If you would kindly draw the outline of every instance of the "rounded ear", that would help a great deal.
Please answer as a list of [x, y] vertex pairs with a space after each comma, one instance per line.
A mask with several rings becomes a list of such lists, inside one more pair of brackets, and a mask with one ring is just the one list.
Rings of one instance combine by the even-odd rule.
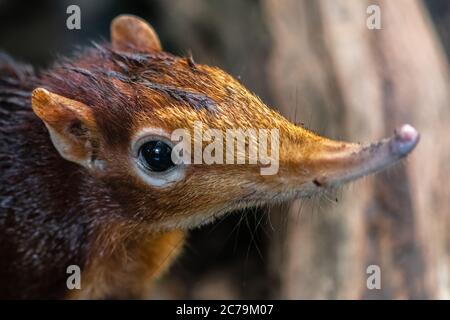
[[126, 51], [134, 48], [145, 52], [156, 51], [160, 51], [162, 50], [159, 38], [154, 30], [147, 22], [140, 18], [132, 15], [120, 15], [111, 21], [111, 41], [114, 48], [117, 49]]
[[52, 93], [45, 89], [41, 88], [37, 88], [32, 93], [32, 108], [34, 112], [45, 124], [49, 132], [52, 141], [55, 147], [62, 157], [68, 160], [79, 164], [89, 169], [94, 169], [96, 164], [93, 157], [95, 153], [93, 142], [98, 140], [98, 135], [96, 123], [92, 110], [87, 106], [80, 102]]

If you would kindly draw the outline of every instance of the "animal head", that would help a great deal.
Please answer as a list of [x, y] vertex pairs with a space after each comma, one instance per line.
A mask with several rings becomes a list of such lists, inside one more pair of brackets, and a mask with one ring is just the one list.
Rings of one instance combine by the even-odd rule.
[[[414, 147], [419, 139], [417, 131], [409, 125], [402, 126], [393, 137], [368, 146], [329, 140], [291, 123], [266, 105], [238, 81], [221, 69], [195, 63], [191, 58], [178, 57], [163, 51], [158, 38], [152, 27], [139, 18], [125, 15], [116, 18], [111, 25], [111, 44], [97, 45], [70, 60], [64, 60], [42, 76], [42, 86], [32, 92], [32, 109], [45, 124], [55, 147], [62, 157], [79, 165], [84, 172], [108, 187], [113, 195], [127, 210], [132, 218], [141, 219], [160, 228], [194, 227], [231, 210], [299, 197], [352, 180], [383, 168], [406, 156]], [[243, 130], [242, 149], [222, 143], [232, 129]], [[258, 159], [259, 151], [267, 150], [265, 161]], [[174, 134], [181, 129], [189, 135], [182, 137]], [[201, 161], [194, 160], [196, 150], [200, 150]], [[204, 158], [205, 153], [216, 158], [212, 162]], [[195, 128], [202, 125], [201, 137]], [[273, 172], [262, 174], [272, 165]], [[172, 152], [181, 145], [183, 152]], [[232, 149], [229, 164], [225, 159]], [[250, 155], [257, 155], [255, 162]], [[264, 129], [267, 135], [260, 136]]]

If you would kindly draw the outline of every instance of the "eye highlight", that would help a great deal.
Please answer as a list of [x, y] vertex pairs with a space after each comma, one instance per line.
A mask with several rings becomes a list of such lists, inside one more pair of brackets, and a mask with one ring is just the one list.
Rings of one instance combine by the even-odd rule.
[[153, 140], [145, 143], [141, 146], [138, 152], [140, 162], [146, 169], [155, 172], [162, 172], [166, 171], [175, 166], [171, 158], [172, 147], [165, 142], [160, 140]]

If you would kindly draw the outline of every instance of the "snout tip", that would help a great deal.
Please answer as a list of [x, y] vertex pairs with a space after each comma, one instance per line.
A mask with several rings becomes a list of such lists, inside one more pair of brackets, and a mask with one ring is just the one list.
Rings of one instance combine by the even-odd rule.
[[420, 139], [420, 135], [416, 129], [412, 126], [408, 124], [404, 124], [399, 128], [395, 130], [394, 134], [394, 138], [391, 145], [392, 147], [392, 151], [400, 156], [405, 156], [409, 154], [415, 147], [418, 143]]

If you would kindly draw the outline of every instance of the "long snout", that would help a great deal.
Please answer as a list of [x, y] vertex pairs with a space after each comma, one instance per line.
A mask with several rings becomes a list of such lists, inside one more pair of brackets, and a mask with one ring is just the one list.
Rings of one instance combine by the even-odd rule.
[[394, 135], [390, 137], [374, 143], [363, 145], [351, 143], [334, 141], [323, 138], [309, 144], [312, 151], [306, 149], [308, 157], [301, 156], [297, 160], [291, 158], [289, 162], [289, 167], [294, 170], [295, 166], [308, 177], [308, 181], [319, 187], [330, 187], [354, 180], [381, 170], [394, 164], [409, 154], [419, 142], [420, 136], [416, 129], [410, 125], [406, 124], [395, 130]]

